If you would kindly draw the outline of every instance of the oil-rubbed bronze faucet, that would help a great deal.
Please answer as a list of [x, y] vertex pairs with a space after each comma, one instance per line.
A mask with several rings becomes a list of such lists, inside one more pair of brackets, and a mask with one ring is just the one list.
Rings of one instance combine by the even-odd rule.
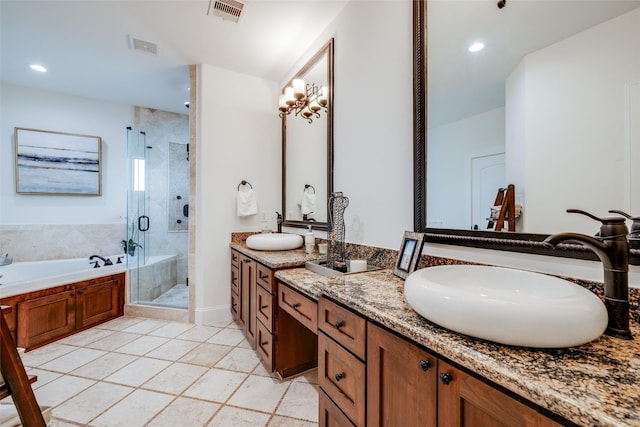
[[283, 215], [280, 213], [279, 212], [275, 212], [277, 216], [277, 221], [276, 219], [277, 225], [277, 232], [280, 233], [282, 232], [283, 219]]
[[545, 243], [555, 246], [562, 242], [573, 241], [580, 243], [589, 248], [598, 256], [604, 266], [604, 284], [605, 304], [608, 314], [608, 324], [605, 334], [622, 339], [633, 339], [629, 327], [628, 273], [628, 266], [629, 248], [627, 239], [628, 231], [624, 217], [615, 217], [599, 218], [589, 213], [574, 209], [567, 209], [568, 213], [579, 213], [601, 222], [599, 237], [593, 237], [577, 233], [563, 233], [552, 235], [545, 239]]

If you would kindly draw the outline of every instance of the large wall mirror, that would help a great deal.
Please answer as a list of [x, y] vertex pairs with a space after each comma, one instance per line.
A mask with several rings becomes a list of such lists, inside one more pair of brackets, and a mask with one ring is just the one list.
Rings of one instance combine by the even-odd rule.
[[[495, 0], [414, 1], [416, 80], [416, 126], [415, 145], [416, 161], [415, 228], [428, 233], [429, 241], [539, 253], [550, 253], [539, 242], [549, 234], [571, 231], [593, 235], [599, 230], [599, 224], [585, 217], [566, 213], [567, 208], [583, 209], [603, 218], [613, 208], [640, 217], [640, 172], [632, 167], [640, 162], [640, 0], [563, 0], [551, 2], [535, 0], [505, 1], [500, 8]], [[515, 223], [515, 232], [498, 232], [488, 227], [490, 214], [499, 188], [507, 188], [508, 183], [514, 185], [514, 198], [520, 214]], [[474, 52], [467, 50], [475, 42], [484, 42], [484, 49]], [[578, 250], [565, 255], [590, 258], [591, 253]]]
[[284, 226], [305, 227], [309, 225], [316, 229], [327, 229], [327, 201], [333, 187], [333, 80], [334, 42], [332, 38], [318, 53], [314, 55], [286, 86], [292, 86], [294, 79], [302, 79], [307, 85], [328, 88], [326, 110], [322, 109], [308, 118], [293, 114], [282, 117], [282, 195]]

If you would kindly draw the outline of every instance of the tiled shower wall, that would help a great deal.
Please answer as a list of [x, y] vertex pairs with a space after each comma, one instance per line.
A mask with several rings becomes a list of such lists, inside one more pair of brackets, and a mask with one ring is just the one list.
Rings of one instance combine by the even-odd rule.
[[[186, 154], [186, 146], [189, 140], [189, 115], [138, 107], [134, 111], [135, 117], [135, 126], [146, 133], [146, 145], [152, 147], [149, 153], [148, 178], [150, 228], [149, 243], [150, 255], [162, 255], [175, 254], [177, 258], [177, 283], [185, 283], [187, 275], [188, 239], [187, 226], [177, 229], [173, 225], [179, 219], [186, 224], [187, 217], [176, 217], [176, 208], [172, 200], [181, 195], [180, 202], [188, 203], [189, 197], [189, 164]], [[179, 150], [178, 144], [186, 145], [183, 150]], [[173, 169], [184, 168], [184, 173]], [[180, 189], [180, 194], [174, 194], [176, 189]]]

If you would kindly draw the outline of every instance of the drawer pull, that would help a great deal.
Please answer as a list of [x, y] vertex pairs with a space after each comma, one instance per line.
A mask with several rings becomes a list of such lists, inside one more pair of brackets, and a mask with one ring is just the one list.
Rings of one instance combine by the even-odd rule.
[[296, 308], [300, 306], [300, 303], [293, 303], [292, 306], [293, 309], [298, 309]]
[[334, 326], [335, 326], [335, 328], [339, 330], [343, 325], [344, 327], [344, 325], [343, 321], [340, 321], [336, 322]]
[[246, 258], [241, 261], [245, 263], [250, 263], [251, 261], [250, 259], [246, 259]]
[[421, 360], [420, 360], [419, 364], [420, 368], [424, 371], [426, 371], [428, 370], [430, 366], [430, 362], [427, 360], [423, 360], [425, 359]]
[[443, 384], [447, 385], [452, 381], [452, 377], [450, 373], [441, 373], [440, 375], [440, 379]]
[[261, 310], [267, 309], [269, 306], [267, 305], [263, 305], [259, 308], [261, 308]]
[[270, 342], [264, 341], [266, 342], [262, 342], [261, 341], [260, 346], [263, 347], [269, 343]]
[[335, 377], [335, 380], [339, 382], [341, 380], [346, 376], [342, 373], [336, 373], [334, 379]]
[[267, 274], [262, 274], [260, 271], [259, 273], [259, 279], [262, 280], [268, 279], [269, 275]]
[[236, 255], [232, 255], [232, 259], [233, 261], [237, 261], [238, 257]]
[[231, 305], [234, 307], [238, 307], [236, 306], [239, 304], [235, 303]]

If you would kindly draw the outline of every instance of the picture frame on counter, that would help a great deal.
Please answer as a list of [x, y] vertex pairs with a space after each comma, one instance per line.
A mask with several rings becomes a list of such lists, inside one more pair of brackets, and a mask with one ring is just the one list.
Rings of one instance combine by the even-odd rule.
[[403, 237], [396, 262], [393, 271], [396, 276], [406, 279], [408, 275], [415, 271], [421, 256], [425, 238], [424, 233], [405, 231]]

